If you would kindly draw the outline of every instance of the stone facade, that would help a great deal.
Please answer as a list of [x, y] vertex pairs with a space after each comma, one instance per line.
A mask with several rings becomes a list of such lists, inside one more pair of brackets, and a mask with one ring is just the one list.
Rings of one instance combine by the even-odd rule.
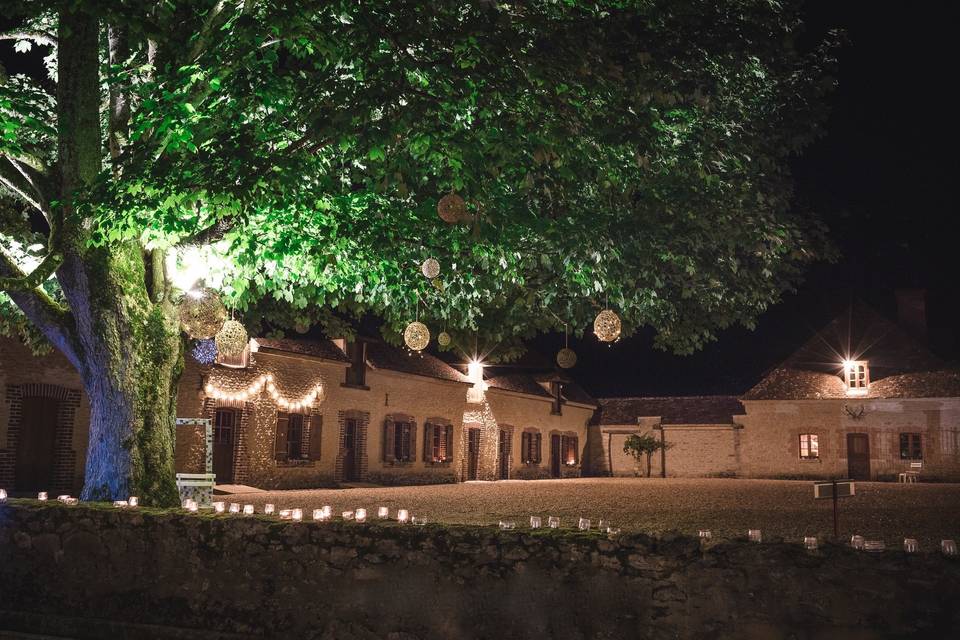
[[[586, 426], [595, 408], [583, 402], [564, 402], [560, 415], [553, 415], [551, 397], [534, 382], [525, 394], [490, 388], [484, 396], [466, 376], [430, 355], [416, 356], [379, 343], [366, 363], [363, 384], [347, 384], [350, 362], [341, 348], [327, 341], [320, 347], [302, 341], [266, 341], [245, 368], [202, 365], [187, 355], [178, 393], [178, 417], [210, 419], [214, 425], [214, 470], [220, 483], [244, 484], [265, 488], [303, 488], [332, 486], [346, 482], [368, 482], [382, 484], [421, 484], [466, 481], [471, 457], [465, 428], [482, 427], [479, 479], [551, 477], [550, 445], [553, 434], [576, 439], [577, 453], [570, 464], [560, 464], [558, 477], [580, 476], [584, 467], [582, 452], [587, 442]], [[35, 359], [17, 341], [0, 339], [0, 388], [6, 391], [0, 414], [0, 486], [16, 490], [15, 470], [21, 395], [42, 393], [58, 397], [63, 408], [62, 427], [58, 426], [54, 481], [46, 489], [76, 494], [81, 489], [89, 412], [76, 374], [58, 353]], [[268, 374], [280, 397], [294, 402], [320, 386], [323, 395], [310, 408], [291, 412], [302, 415], [297, 459], [279, 455], [278, 425], [290, 419], [267, 389], [246, 393]], [[194, 426], [177, 427], [175, 462], [178, 473], [204, 473], [205, 449], [202, 430]], [[542, 463], [524, 464], [521, 458], [521, 434], [524, 430], [542, 433]], [[408, 457], [399, 460], [388, 449], [387, 434], [398, 422], [408, 426]], [[431, 436], [449, 426], [449, 440], [441, 446], [447, 458], [434, 461]], [[229, 423], [218, 429], [218, 414]], [[507, 462], [501, 465], [500, 450], [506, 451]], [[508, 437], [501, 448], [501, 433]]]
[[703, 545], [688, 536], [602, 535], [571, 530], [500, 531], [492, 527], [344, 523], [290, 523], [264, 517], [196, 515], [148, 509], [121, 510], [100, 506], [14, 501], [0, 507], [0, 629], [71, 638], [309, 638], [419, 640], [457, 638], [554, 638], [561, 640], [632, 638], [649, 640], [763, 638], [827, 639], [952, 638], [960, 626], [960, 562], [929, 551], [909, 556], [897, 550], [873, 555], [830, 543], [811, 553], [797, 543], [729, 541]]
[[[901, 434], [920, 434], [921, 480], [960, 481], [960, 398], [918, 398], [906, 399], [745, 400], [746, 414], [737, 418], [742, 425], [742, 463], [740, 474], [751, 477], [783, 477], [822, 478], [855, 476], [857, 469], [851, 469], [848, 457], [848, 435], [863, 434], [868, 440], [869, 479], [896, 480], [899, 473], [909, 470], [912, 460], [901, 458], [900, 442]], [[818, 457], [805, 459], [800, 457], [800, 434], [817, 435]]]

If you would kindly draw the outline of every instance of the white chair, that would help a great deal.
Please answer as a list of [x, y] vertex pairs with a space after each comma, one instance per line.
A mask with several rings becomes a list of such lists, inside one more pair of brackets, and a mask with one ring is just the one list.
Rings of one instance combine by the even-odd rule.
[[902, 483], [914, 483], [918, 482], [919, 476], [923, 465], [922, 461], [915, 461], [910, 463], [909, 469], [898, 474], [898, 481]]

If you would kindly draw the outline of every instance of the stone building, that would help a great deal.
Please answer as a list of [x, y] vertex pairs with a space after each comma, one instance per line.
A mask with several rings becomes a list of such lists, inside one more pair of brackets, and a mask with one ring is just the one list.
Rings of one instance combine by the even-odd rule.
[[[178, 416], [209, 418], [213, 425], [213, 466], [219, 484], [242, 484], [265, 488], [300, 488], [334, 486], [345, 483], [410, 484], [510, 478], [570, 477], [582, 474], [588, 422], [597, 404], [571, 380], [521, 373], [484, 379], [483, 366], [464, 366], [462, 371], [429, 354], [415, 354], [376, 340], [299, 340], [259, 338], [241, 359], [202, 366], [188, 354], [179, 387]], [[76, 493], [81, 487], [86, 453], [89, 413], [79, 376], [57, 351], [36, 359], [17, 340], [0, 339], [0, 389], [5, 393], [0, 412], [0, 487], [26, 493], [41, 490]], [[176, 470], [197, 473], [205, 470], [205, 441], [199, 427], [177, 427]]]
[[922, 322], [911, 321], [911, 314], [904, 314], [897, 325], [861, 302], [829, 324], [741, 397], [616, 398], [599, 400], [600, 408], [591, 424], [589, 454], [592, 469], [599, 474], [635, 475], [635, 462], [623, 452], [623, 442], [631, 433], [654, 433], [670, 446], [653, 457], [653, 475], [680, 476], [736, 476], [758, 478], [844, 478], [884, 480], [897, 479], [900, 473], [920, 468], [920, 479], [960, 481], [960, 372], [933, 355], [923, 344]]

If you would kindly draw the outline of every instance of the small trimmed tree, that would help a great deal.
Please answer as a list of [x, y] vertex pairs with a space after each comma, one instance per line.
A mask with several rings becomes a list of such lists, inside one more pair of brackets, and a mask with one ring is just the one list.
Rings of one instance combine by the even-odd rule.
[[639, 466], [644, 456], [646, 457], [646, 477], [651, 477], [651, 463], [652, 455], [661, 449], [667, 449], [670, 445], [658, 439], [648, 432], [643, 434], [634, 434], [629, 436], [624, 443], [623, 451], [634, 457]]

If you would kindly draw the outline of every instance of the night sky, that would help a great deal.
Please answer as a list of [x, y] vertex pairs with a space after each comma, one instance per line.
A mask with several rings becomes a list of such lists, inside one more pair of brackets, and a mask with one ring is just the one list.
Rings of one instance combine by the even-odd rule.
[[[762, 316], [755, 332], [736, 327], [721, 334], [719, 341], [693, 356], [676, 356], [652, 349], [652, 334], [643, 332], [609, 347], [598, 343], [591, 333], [582, 341], [570, 341], [581, 359], [572, 374], [594, 396], [742, 393], [856, 298], [863, 299], [891, 317], [895, 317], [895, 288], [924, 288], [928, 293], [929, 347], [948, 360], [957, 361], [960, 351], [957, 323], [960, 312], [956, 294], [956, 234], [947, 232], [956, 209], [953, 184], [957, 172], [955, 104], [952, 98], [954, 22], [948, 14], [949, 3], [914, 3], [908, 11], [895, 11], [867, 0], [814, 0], [806, 5], [808, 37], [812, 41], [829, 28], [845, 29], [849, 41], [840, 53], [840, 77], [826, 136], [794, 162], [798, 201], [825, 220], [841, 256], [834, 264], [815, 264], [798, 290]], [[12, 56], [12, 42], [0, 42], [0, 57], [10, 73], [33, 70], [23, 56]], [[548, 358], [562, 345], [562, 335], [541, 337], [531, 345]]]
[[[848, 44], [841, 50], [839, 83], [825, 137], [794, 162], [798, 199], [826, 221], [841, 255], [836, 263], [815, 265], [796, 292], [762, 316], [755, 332], [736, 327], [721, 334], [718, 342], [690, 357], [675, 356], [651, 349], [652, 335], [645, 332], [607, 348], [591, 336], [574, 346], [581, 358], [573, 376], [594, 395], [678, 395], [742, 393], [858, 297], [892, 318], [896, 319], [895, 288], [924, 288], [928, 293], [929, 347], [940, 356], [954, 362], [960, 357], [957, 234], [946, 231], [956, 224], [957, 128], [952, 79], [955, 75], [955, 23], [948, 14], [948, 3], [923, 2], [910, 5], [910, 11], [894, 10], [892, 5], [861, 0], [815, 0], [806, 5], [809, 37], [835, 26], [848, 32]], [[562, 337], [553, 336], [537, 341], [543, 352], [555, 350], [562, 344]]]

